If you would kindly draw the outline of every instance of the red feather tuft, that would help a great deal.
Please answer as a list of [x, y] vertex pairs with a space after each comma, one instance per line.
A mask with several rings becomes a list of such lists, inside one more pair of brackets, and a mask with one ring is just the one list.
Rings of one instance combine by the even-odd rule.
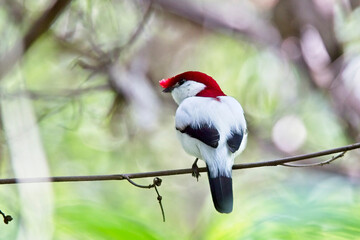
[[159, 81], [160, 86], [164, 88], [170, 87], [172, 85], [170, 84], [171, 78], [167, 79], [163, 79]]
[[188, 80], [190, 80], [202, 83], [207, 87], [196, 96], [209, 97], [213, 97], [215, 98], [219, 96], [226, 96], [222, 91], [216, 81], [210, 76], [204, 73], [196, 71], [189, 71], [177, 75], [171, 78], [166, 79], [162, 79], [159, 83], [161, 87], [166, 88], [174, 86], [177, 82], [183, 79]]

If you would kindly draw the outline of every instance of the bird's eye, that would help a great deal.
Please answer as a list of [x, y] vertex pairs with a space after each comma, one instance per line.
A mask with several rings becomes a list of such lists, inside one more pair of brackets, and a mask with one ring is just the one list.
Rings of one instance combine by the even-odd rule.
[[185, 83], [186, 80], [185, 79], [181, 79], [178, 83], [179, 87], [180, 86], [184, 83]]

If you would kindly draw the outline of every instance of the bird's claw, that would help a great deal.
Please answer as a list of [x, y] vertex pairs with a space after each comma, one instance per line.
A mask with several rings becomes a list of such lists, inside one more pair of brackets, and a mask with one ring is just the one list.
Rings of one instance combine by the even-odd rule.
[[192, 166], [192, 176], [196, 178], [198, 182], [199, 177], [201, 176], [199, 171], [199, 167], [197, 165], [198, 158], [196, 158], [196, 159]]

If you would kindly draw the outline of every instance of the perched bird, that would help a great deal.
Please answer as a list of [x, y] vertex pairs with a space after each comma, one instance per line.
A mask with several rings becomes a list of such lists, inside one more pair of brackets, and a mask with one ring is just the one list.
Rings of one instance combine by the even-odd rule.
[[188, 71], [170, 78], [161, 80], [159, 84], [164, 88], [163, 92], [167, 92], [171, 93], [174, 100], [179, 105], [175, 117], [175, 124], [178, 136], [185, 151], [189, 154], [196, 157], [193, 167], [195, 177], [199, 176], [197, 165], [197, 160], [201, 159], [205, 161], [208, 172], [208, 176], [213, 202], [217, 211], [221, 213], [232, 213], [233, 205], [232, 174], [232, 167], [234, 163], [234, 158], [243, 151], [246, 145], [247, 137], [247, 132], [246, 123], [243, 110], [238, 101], [231, 97], [224, 94], [215, 80], [211, 77], [201, 72], [193, 71]]

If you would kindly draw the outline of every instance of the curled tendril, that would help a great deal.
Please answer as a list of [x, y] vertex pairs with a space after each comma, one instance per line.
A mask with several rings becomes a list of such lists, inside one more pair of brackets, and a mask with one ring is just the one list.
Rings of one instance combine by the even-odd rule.
[[122, 175], [124, 178], [128, 180], [128, 182], [137, 187], [142, 188], [146, 188], [151, 189], [149, 188], [154, 188], [158, 196], [157, 195], [157, 199], [159, 203], [162, 214], [163, 220], [164, 223], [165, 221], [165, 215], [164, 210], [162, 204], [162, 196], [160, 195], [158, 190], [157, 187], [160, 187], [162, 182], [162, 179], [157, 177], [156, 176], [153, 180], [153, 184], [147, 185], [141, 185], [136, 183], [130, 179], [128, 175]]
[[14, 219], [9, 215], [5, 215], [0, 209], [0, 214], [2, 215], [4, 220], [3, 220], [5, 224], [7, 224]]

